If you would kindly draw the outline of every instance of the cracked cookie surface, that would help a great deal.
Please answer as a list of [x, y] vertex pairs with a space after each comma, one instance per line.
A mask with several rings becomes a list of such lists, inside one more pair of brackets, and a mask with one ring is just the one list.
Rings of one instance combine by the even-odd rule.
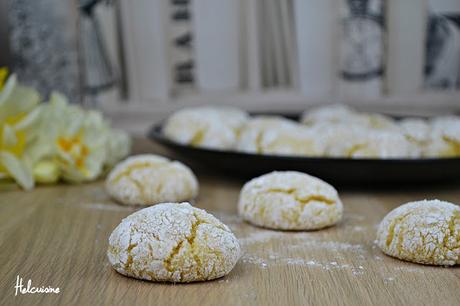
[[422, 200], [424, 201], [411, 202], [403, 205], [395, 209], [386, 215], [380, 224], [377, 234], [377, 242], [382, 251], [388, 255], [407, 261], [424, 264], [437, 265], [444, 265], [446, 266], [460, 264], [460, 207], [456, 205], [446, 202], [437, 200]]
[[120, 203], [127, 205], [151, 205], [163, 202], [178, 202], [192, 199], [198, 195], [198, 182], [192, 171], [185, 165], [177, 161], [173, 161], [161, 156], [150, 154], [144, 154], [130, 157], [118, 164], [109, 174], [106, 181], [106, 189], [110, 196]]
[[244, 123], [248, 120], [249, 115], [245, 112], [235, 108], [229, 107], [220, 107], [200, 106], [202, 107], [186, 108], [178, 111], [168, 118], [162, 131], [164, 135], [170, 139], [179, 143], [199, 147], [203, 147], [219, 149], [229, 149], [235, 146], [239, 132]]
[[126, 276], [153, 281], [184, 282], [189, 282], [211, 280], [227, 275], [234, 267], [240, 256], [240, 247], [237, 239], [228, 227], [206, 211], [193, 207], [188, 203], [163, 203], [137, 211], [124, 219], [111, 234], [107, 253], [109, 261], [115, 270]]
[[236, 146], [239, 151], [252, 153], [278, 155], [305, 156], [319, 156], [323, 154], [323, 150], [322, 143], [310, 129], [295, 122], [278, 116], [257, 116], [252, 119], [243, 127]]
[[300, 172], [292, 171], [274, 172], [260, 176], [246, 183], [242, 189], [240, 195], [238, 207], [238, 211], [244, 220], [259, 226], [275, 229], [290, 230], [310, 230], [323, 228], [334, 224], [341, 220], [343, 212], [343, 206], [341, 201], [335, 188], [323, 181], [315, 177]]

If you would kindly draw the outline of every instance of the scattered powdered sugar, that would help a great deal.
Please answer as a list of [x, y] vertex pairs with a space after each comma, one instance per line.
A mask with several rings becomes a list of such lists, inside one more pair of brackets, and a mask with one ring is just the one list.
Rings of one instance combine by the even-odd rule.
[[248, 236], [239, 239], [240, 244], [243, 246], [248, 246], [250, 245], [264, 243], [269, 241], [273, 239], [282, 238], [293, 237], [288, 235], [290, 234], [288, 233], [271, 231], [269, 230], [256, 230], [249, 233]]
[[270, 254], [267, 258], [260, 257], [253, 254], [245, 254], [241, 259], [241, 263], [255, 266], [261, 269], [267, 269], [272, 266], [300, 266], [328, 271], [341, 270], [346, 270], [350, 271], [354, 275], [360, 275], [364, 274], [365, 269], [362, 265], [356, 266], [351, 264], [345, 263], [339, 263], [336, 261], [322, 261], [297, 257], [285, 257], [281, 255]]
[[385, 283], [383, 284], [387, 284], [395, 281], [395, 277], [388, 277], [384, 278], [383, 282]]
[[424, 273], [424, 267], [413, 267], [405, 265], [401, 266], [401, 262], [396, 262], [388, 267], [380, 265], [385, 258], [377, 244], [377, 240], [363, 241], [357, 240], [353, 235], [358, 232], [364, 233], [373, 228], [373, 225], [362, 224], [364, 217], [356, 214], [346, 214], [345, 218], [348, 224], [344, 225], [345, 235], [338, 235], [336, 240], [329, 240], [319, 231], [307, 232], [292, 232], [268, 230], [251, 226], [234, 214], [222, 213], [214, 213], [232, 229], [238, 238], [244, 254], [239, 264], [251, 266], [264, 271], [277, 267], [294, 267], [312, 269], [329, 273], [346, 273], [355, 277], [364, 276], [377, 262], [377, 271], [385, 285], [393, 283], [400, 273]]
[[241, 258], [240, 261], [244, 264], [249, 264], [259, 266], [257, 267], [262, 268], [264, 269], [268, 268], [268, 263], [263, 258], [255, 256], [255, 255], [248, 254], [244, 254]]
[[293, 250], [302, 248], [307, 247], [314, 249], [323, 249], [333, 251], [351, 251], [360, 253], [361, 252], [366, 252], [364, 245], [347, 243], [334, 241], [306, 240], [308, 241], [302, 241], [299, 245], [294, 245], [289, 249]]
[[425, 273], [425, 272], [422, 268], [422, 266], [418, 267], [400, 266], [398, 266], [393, 268], [395, 269], [393, 270], [406, 273]]
[[357, 232], [361, 232], [365, 231], [365, 227], [361, 226], [354, 226], [353, 229], [353, 231]]
[[312, 260], [306, 260], [302, 258], [288, 258], [282, 260], [288, 265], [306, 266], [310, 267], [319, 268], [323, 270], [334, 270], [353, 269], [352, 265], [348, 264], [339, 264], [339, 263], [335, 261], [329, 262], [324, 262]]
[[132, 212], [133, 210], [133, 208], [132, 207], [117, 205], [118, 204], [102, 203], [89, 203], [80, 205], [82, 207], [88, 209], [100, 210], [113, 211], [127, 211]]

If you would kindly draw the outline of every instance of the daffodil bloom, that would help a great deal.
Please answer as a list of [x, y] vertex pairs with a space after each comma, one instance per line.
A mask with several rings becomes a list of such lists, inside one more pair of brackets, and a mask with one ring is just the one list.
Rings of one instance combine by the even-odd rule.
[[57, 183], [60, 177], [60, 171], [57, 163], [52, 160], [42, 160], [40, 161], [34, 165], [33, 170], [33, 176], [36, 182], [38, 183], [47, 184]]
[[69, 104], [65, 96], [58, 93], [52, 93], [50, 101], [42, 106], [42, 121], [40, 129], [40, 139], [34, 149], [37, 153], [35, 155], [41, 155], [42, 159], [48, 160], [56, 164], [60, 174], [64, 180], [72, 182], [82, 182], [96, 179], [101, 173], [106, 157], [108, 132], [110, 131], [108, 123], [104, 120], [101, 114], [95, 111], [85, 111], [81, 107]]
[[29, 189], [33, 188], [34, 184], [32, 173], [32, 165], [30, 160], [30, 156], [26, 153], [27, 146], [31, 143], [36, 135], [36, 127], [40, 113], [40, 109], [36, 107], [40, 99], [39, 95], [35, 90], [18, 85], [15, 75], [9, 77], [0, 92], [0, 179], [10, 178], [14, 179], [19, 185], [25, 189]]

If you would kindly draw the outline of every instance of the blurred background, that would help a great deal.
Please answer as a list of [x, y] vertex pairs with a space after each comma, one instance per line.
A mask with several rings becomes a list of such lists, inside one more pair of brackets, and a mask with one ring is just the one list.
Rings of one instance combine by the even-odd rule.
[[272, 112], [300, 112], [313, 105], [333, 103], [344, 103], [368, 110], [397, 114], [453, 113], [460, 111], [460, 0], [161, 0], [0, 0], [0, 66], [8, 66], [24, 84], [35, 86], [45, 97], [54, 89], [66, 93], [72, 102], [99, 108], [113, 120], [114, 125], [137, 134], [144, 133], [152, 123], [183, 107], [206, 104], [234, 105], [251, 111]]

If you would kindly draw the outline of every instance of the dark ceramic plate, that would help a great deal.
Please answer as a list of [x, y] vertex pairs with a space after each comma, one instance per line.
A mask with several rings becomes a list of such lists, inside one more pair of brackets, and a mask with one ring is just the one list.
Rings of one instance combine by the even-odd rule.
[[304, 172], [318, 177], [328, 182], [345, 184], [406, 183], [410, 184], [423, 182], [427, 183], [445, 181], [460, 180], [460, 158], [431, 159], [364, 159], [332, 158], [328, 157], [318, 158], [266, 155], [201, 148], [179, 144], [168, 139], [161, 133], [162, 124], [155, 124], [148, 133], [149, 138], [171, 150], [186, 160], [193, 162], [198, 162], [206, 167], [220, 171], [226, 175], [248, 177], [253, 177], [276, 170], [294, 170]]

